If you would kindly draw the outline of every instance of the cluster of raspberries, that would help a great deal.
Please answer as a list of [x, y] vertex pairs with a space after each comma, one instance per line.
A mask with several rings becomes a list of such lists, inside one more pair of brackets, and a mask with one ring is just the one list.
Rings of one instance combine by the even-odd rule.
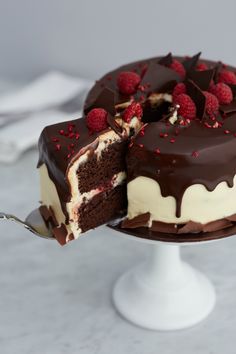
[[[87, 114], [86, 119], [87, 126], [91, 132], [98, 132], [103, 130], [107, 128], [108, 126], [107, 120], [108, 112], [105, 110], [101, 108], [94, 108]], [[132, 102], [125, 110], [122, 117], [125, 122], [129, 123], [133, 117], [136, 117], [141, 120], [143, 113], [142, 107], [140, 103], [136, 102]]]
[[[218, 74], [218, 83], [211, 82], [209, 89], [209, 91], [205, 91], [203, 92], [206, 98], [206, 113], [211, 117], [217, 115], [219, 111], [219, 104], [225, 105], [230, 104], [233, 99], [233, 94], [229, 84], [236, 84], [236, 76], [234, 72], [224, 69]], [[178, 112], [182, 117], [190, 120], [196, 118], [196, 106], [191, 98], [186, 92], [186, 87], [184, 83], [178, 83], [175, 87], [173, 91], [173, 103], [180, 106]], [[197, 66], [197, 70], [207, 70], [208, 68], [206, 64], [202, 63]]]
[[[206, 113], [211, 117], [218, 114], [220, 104], [225, 105], [230, 104], [233, 99], [233, 94], [229, 84], [236, 84], [236, 76], [234, 72], [224, 69], [218, 74], [218, 81], [216, 84], [212, 81], [208, 91], [203, 92], [206, 98]], [[196, 106], [194, 102], [187, 93], [186, 86], [182, 81], [176, 85], [173, 91], [173, 103], [179, 106], [178, 112], [183, 118], [193, 120], [196, 116]], [[141, 76], [135, 72], [127, 71], [119, 72], [117, 79], [117, 87], [122, 95], [130, 96], [136, 93], [140, 86], [141, 80]], [[90, 111], [87, 116], [87, 126], [91, 132], [98, 132], [107, 128], [108, 124], [107, 119], [108, 112], [101, 108], [95, 108]], [[135, 116], [140, 119], [141, 119], [143, 112], [140, 103], [132, 102], [126, 109], [123, 114], [123, 120], [129, 122]], [[174, 59], [169, 67], [178, 73], [183, 80], [185, 78], [186, 72], [182, 63], [175, 59]], [[199, 63], [196, 68], [196, 70], [201, 71], [207, 70], [208, 66], [204, 63]]]

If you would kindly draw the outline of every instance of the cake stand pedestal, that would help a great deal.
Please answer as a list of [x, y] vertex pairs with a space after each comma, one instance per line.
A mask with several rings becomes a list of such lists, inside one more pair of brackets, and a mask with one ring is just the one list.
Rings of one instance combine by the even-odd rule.
[[[171, 244], [164, 242], [145, 240], [141, 241], [151, 243], [151, 254], [145, 262], [123, 274], [118, 280], [114, 288], [113, 297], [114, 305], [122, 316], [136, 325], [149, 329], [156, 330], [174, 330], [183, 329], [194, 325], [206, 318], [213, 308], [215, 304], [215, 291], [213, 286], [206, 276], [183, 261], [180, 256], [180, 244]], [[127, 236], [133, 240], [141, 240], [132, 236]]]

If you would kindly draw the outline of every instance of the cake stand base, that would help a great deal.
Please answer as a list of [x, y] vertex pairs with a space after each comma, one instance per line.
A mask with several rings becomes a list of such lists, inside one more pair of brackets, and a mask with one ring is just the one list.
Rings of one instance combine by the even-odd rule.
[[115, 285], [113, 296], [115, 306], [122, 316], [136, 325], [149, 329], [156, 330], [174, 330], [183, 329], [194, 325], [206, 318], [213, 308], [215, 304], [215, 292], [211, 283], [204, 275], [181, 260], [180, 255], [180, 246], [176, 245], [158, 242], [158, 245], [152, 245], [152, 253], [146, 262], [122, 275]]

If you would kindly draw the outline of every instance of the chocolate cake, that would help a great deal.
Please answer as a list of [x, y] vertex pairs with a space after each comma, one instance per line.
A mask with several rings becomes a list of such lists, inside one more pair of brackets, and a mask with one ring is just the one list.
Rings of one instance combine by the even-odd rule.
[[170, 54], [125, 65], [109, 73], [97, 82], [89, 93], [85, 103], [83, 118], [46, 127], [42, 133], [39, 142], [40, 157], [38, 166], [41, 178], [41, 213], [58, 241], [63, 244], [77, 237], [82, 233], [109, 221], [119, 213], [126, 215], [121, 226], [126, 229], [143, 228], [159, 232], [174, 234], [205, 233], [231, 227], [236, 221], [236, 189], [235, 185], [236, 165], [236, 78], [235, 69], [220, 62], [201, 60], [200, 53], [192, 57], [174, 57]]

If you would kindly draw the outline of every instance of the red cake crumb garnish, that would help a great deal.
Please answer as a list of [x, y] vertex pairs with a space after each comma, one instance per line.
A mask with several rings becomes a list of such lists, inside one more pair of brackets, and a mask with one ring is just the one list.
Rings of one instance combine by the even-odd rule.
[[130, 148], [134, 145], [133, 141], [132, 140], [128, 146]]
[[172, 95], [173, 96], [173, 100], [175, 103], [175, 99], [176, 99], [178, 95], [185, 93], [186, 93], [186, 85], [183, 83], [178, 83], [174, 88]]
[[142, 148], [143, 148], [144, 145], [143, 144], [139, 144], [139, 147]]
[[86, 121], [87, 126], [91, 132], [99, 132], [107, 128], [108, 124], [107, 123], [107, 111], [101, 108], [94, 108], [87, 114]]
[[175, 129], [175, 135], [178, 136], [179, 134], [179, 129]]
[[207, 128], [212, 128], [212, 127], [208, 122], [204, 122], [204, 126]]
[[161, 152], [159, 148], [157, 148], [156, 150], [155, 148], [155, 152], [158, 156]]
[[68, 131], [71, 132], [72, 132], [75, 126], [76, 125], [72, 123], [68, 123]]
[[70, 132], [68, 136], [70, 139], [74, 138], [75, 137], [75, 133], [74, 132]]
[[140, 136], [144, 136], [145, 135], [145, 131], [144, 128], [142, 128], [139, 133]]
[[142, 103], [145, 101], [145, 96], [143, 95], [141, 95], [139, 99], [139, 102]]
[[52, 142], [59, 142], [59, 139], [55, 137], [52, 137]]
[[223, 70], [219, 73], [218, 80], [220, 82], [222, 82], [226, 84], [236, 84], [236, 76], [234, 72], [227, 70]]
[[220, 127], [220, 126], [219, 122], [215, 122], [212, 127], [215, 129]]
[[199, 156], [199, 152], [197, 151], [193, 151], [192, 154], [193, 157], [198, 157]]
[[196, 70], [199, 71], [203, 71], [208, 70], [208, 66], [204, 63], [200, 63], [196, 66]]
[[216, 96], [211, 93], [210, 93], [206, 91], [203, 92], [206, 98], [206, 111], [209, 116], [211, 116], [218, 113], [219, 107], [219, 102]]
[[61, 148], [61, 145], [60, 144], [56, 144], [55, 147], [58, 152]]
[[143, 111], [141, 106], [140, 103], [136, 102], [132, 102], [125, 110], [123, 114], [123, 120], [128, 123], [130, 122], [133, 117], [138, 117], [136, 118], [141, 119], [143, 114]]
[[138, 88], [141, 92], [145, 92], [146, 88], [146, 86], [144, 85], [139, 85]]
[[77, 141], [80, 137], [80, 134], [78, 133], [79, 132], [75, 133], [75, 138]]
[[170, 143], [175, 143], [176, 139], [175, 141], [175, 138], [171, 138], [170, 141]]
[[161, 133], [158, 135], [162, 138], [164, 138], [168, 137], [168, 133]]
[[231, 88], [227, 85], [223, 83], [217, 83], [217, 84], [210, 87], [210, 92], [216, 96], [217, 97], [220, 104], [229, 104], [233, 100], [233, 96]]
[[226, 134], [229, 134], [231, 132], [228, 130], [224, 130], [225, 135]]
[[178, 110], [178, 114], [184, 118], [192, 120], [193, 119], [196, 117], [196, 108], [195, 104], [189, 95], [185, 94], [182, 94], [178, 95], [175, 101], [175, 104], [177, 104], [181, 107]]
[[182, 63], [175, 59], [173, 59], [172, 64], [171, 62], [170, 68], [177, 72], [181, 77], [182, 78], [184, 78], [186, 74], [185, 68], [184, 67]]
[[64, 130], [61, 129], [59, 132], [60, 135], [64, 135]]
[[184, 126], [188, 126], [190, 124], [191, 120], [189, 119], [183, 118], [179, 121], [179, 125]]
[[135, 93], [136, 92], [141, 80], [141, 77], [136, 73], [127, 71], [126, 73], [125, 71], [120, 73], [119, 74], [117, 80], [117, 85], [119, 89], [120, 92], [125, 95], [131, 95]]

